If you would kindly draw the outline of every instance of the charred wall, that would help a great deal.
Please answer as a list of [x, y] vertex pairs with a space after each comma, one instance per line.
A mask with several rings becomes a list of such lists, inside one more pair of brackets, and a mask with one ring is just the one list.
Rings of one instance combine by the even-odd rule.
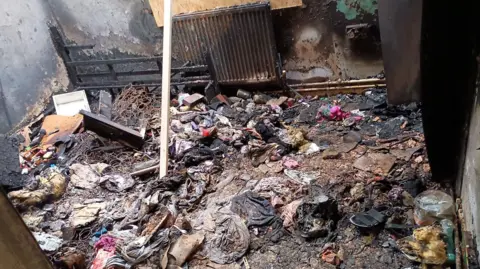
[[[49, 25], [56, 25], [61, 28], [66, 40], [73, 44], [95, 44], [95, 48], [79, 57], [98, 59], [157, 55], [161, 53], [162, 39], [162, 30], [156, 26], [148, 1], [138, 0], [5, 0], [0, 2], [0, 55], [2, 59], [0, 65], [0, 133], [6, 132], [24, 119], [28, 112], [34, 114], [38, 113], [41, 106], [39, 101], [45, 99], [54, 91], [62, 91], [67, 89], [69, 85], [65, 68], [54, 50], [48, 29]], [[285, 69], [289, 70], [288, 76], [291, 80], [312, 81], [320, 81], [330, 79], [363, 77], [375, 75], [383, 69], [377, 34], [376, 0], [304, 0], [304, 7], [299, 7], [273, 11], [273, 16], [277, 46]], [[367, 27], [348, 38], [347, 26], [362, 24], [367, 23]]]
[[0, 121], [0, 133], [5, 133], [15, 126], [29, 112], [35, 113], [39, 108], [39, 103], [53, 92], [68, 84], [61, 61], [57, 56], [49, 38], [47, 25], [50, 17], [48, 6], [42, 0], [2, 0], [0, 4]]
[[57, 24], [63, 31], [67, 40], [73, 43], [80, 44], [96, 44], [93, 53], [110, 54], [111, 57], [119, 55], [120, 58], [123, 54], [137, 55], [149, 55], [158, 54], [161, 50], [162, 31], [156, 25], [148, 3], [148, 1], [136, 0], [131, 1], [123, 0], [47, 0], [49, 6], [53, 17]]
[[377, 0], [303, 0], [304, 4], [302, 8], [294, 8], [274, 11], [274, 22], [278, 48], [283, 60], [284, 69], [288, 70], [287, 77], [292, 81], [300, 81], [307, 82], [335, 79], [362, 78], [375, 75], [383, 70], [377, 15]]
[[147, 1], [137, 0], [29, 0], [2, 0], [0, 6], [0, 133], [5, 133], [13, 128], [28, 115], [35, 115], [41, 112], [44, 102], [48, 102], [50, 94], [68, 89], [69, 85], [66, 71], [62, 61], [58, 56], [50, 39], [49, 26], [54, 25], [62, 29], [65, 39], [72, 44], [95, 44], [95, 48], [79, 56], [87, 58], [116, 58], [138, 56], [145, 56], [157, 54], [161, 51], [162, 30], [156, 26]]

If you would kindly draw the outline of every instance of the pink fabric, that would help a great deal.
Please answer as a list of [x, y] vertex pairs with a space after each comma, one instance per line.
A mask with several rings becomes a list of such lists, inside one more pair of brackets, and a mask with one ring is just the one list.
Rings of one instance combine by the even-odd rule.
[[117, 239], [109, 235], [102, 235], [99, 240], [95, 243], [94, 248], [98, 250], [104, 250], [108, 252], [113, 252], [115, 251], [116, 241]]
[[99, 249], [92, 263], [92, 267], [91, 265], [90, 269], [104, 269], [105, 267], [106, 261], [107, 263], [108, 258], [112, 257], [116, 254], [115, 253], [114, 251], [110, 252]]
[[341, 121], [350, 116], [350, 113], [342, 111], [341, 107], [336, 105], [332, 106], [333, 105], [322, 105], [319, 109], [316, 117], [318, 122], [319, 121], [320, 122], [326, 119], [327, 120]]
[[283, 166], [290, 169], [297, 168], [299, 165], [299, 163], [295, 160], [291, 158], [285, 158], [283, 162]]

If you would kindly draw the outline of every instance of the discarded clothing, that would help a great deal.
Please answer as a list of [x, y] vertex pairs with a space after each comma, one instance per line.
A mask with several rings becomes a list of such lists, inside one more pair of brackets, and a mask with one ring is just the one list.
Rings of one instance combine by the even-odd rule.
[[277, 145], [275, 144], [267, 144], [267, 145], [256, 148], [250, 149], [249, 154], [252, 160], [252, 166], [257, 167], [261, 164], [268, 160], [273, 156], [276, 156], [276, 151]]
[[214, 158], [214, 152], [210, 149], [206, 147], [202, 146], [201, 147], [197, 147], [186, 150], [184, 156], [182, 157], [182, 161], [184, 162], [186, 167], [197, 165], [207, 160], [213, 160]]
[[180, 207], [181, 206], [190, 206], [198, 201], [203, 195], [205, 191], [206, 185], [206, 183], [202, 180], [192, 180], [188, 179], [186, 184], [183, 185], [179, 190], [180, 193], [178, 197], [184, 201], [179, 202]]
[[115, 256], [114, 251], [110, 252], [100, 249], [97, 253], [92, 263], [91, 269], [103, 269], [106, 267], [107, 261], [109, 258]]
[[177, 159], [182, 159], [185, 153], [185, 152], [194, 147], [195, 143], [190, 141], [179, 139], [175, 139], [173, 150], [169, 151], [171, 152], [169, 153]]
[[8, 197], [11, 199], [14, 204], [27, 207], [30, 206], [38, 206], [43, 204], [51, 200], [55, 200], [61, 198], [65, 191], [66, 187], [66, 181], [64, 176], [57, 171], [47, 172], [49, 174], [47, 178], [40, 177], [37, 188], [39, 189], [31, 191], [24, 189], [8, 193]]
[[128, 175], [112, 174], [110, 175], [106, 175], [101, 177], [100, 182], [105, 188], [113, 192], [121, 192], [129, 189], [135, 185], [135, 183], [134, 179], [130, 176]]
[[216, 228], [214, 236], [207, 241], [206, 246], [207, 255], [211, 261], [221, 264], [226, 264], [234, 262], [245, 255], [250, 243], [250, 235], [248, 229], [241, 218], [239, 216], [231, 214], [222, 214], [216, 221]]
[[116, 241], [117, 241], [116, 238], [113, 237], [109, 235], [104, 235], [100, 237], [99, 241], [96, 242], [94, 246], [95, 249], [102, 249], [108, 252], [110, 252], [115, 251]]
[[292, 202], [283, 207], [283, 211], [281, 215], [284, 221], [283, 222], [283, 226], [287, 229], [291, 230], [291, 231], [296, 228], [296, 224], [295, 219], [297, 209], [300, 204], [301, 204], [302, 200], [300, 199]]
[[149, 258], [151, 255], [160, 249], [166, 247], [169, 241], [168, 236], [169, 229], [163, 229], [155, 238], [155, 240], [150, 242], [151, 236], [147, 236], [139, 237], [135, 240], [130, 242], [125, 246], [121, 247], [120, 253], [121, 257], [126, 261], [126, 268], [131, 268], [127, 266], [132, 266], [142, 262]]
[[286, 158], [284, 157], [283, 161], [283, 165], [285, 168], [292, 169], [296, 168], [300, 165], [299, 164], [295, 159], [286, 157]]
[[186, 179], [185, 175], [175, 174], [177, 175], [168, 175], [164, 177], [151, 182], [152, 190], [163, 191], [175, 190], [179, 188], [183, 183], [185, 183]]
[[326, 105], [322, 105], [318, 110], [316, 118], [318, 122], [319, 121], [326, 120], [339, 121], [343, 120], [349, 116], [349, 113], [342, 111], [341, 107], [339, 106], [334, 105], [334, 106], [328, 104]]
[[271, 138], [275, 136], [274, 135], [275, 132], [272, 127], [268, 126], [262, 122], [260, 122], [255, 125], [255, 130], [261, 135], [262, 139], [262, 140], [267, 141]]
[[94, 245], [93, 246], [99, 241], [100, 237], [108, 232], [106, 228], [104, 227], [101, 228], [101, 229], [94, 233], [90, 241], [90, 245]]
[[[283, 197], [289, 197], [292, 193], [292, 188], [298, 188], [298, 185], [292, 183], [291, 181], [284, 177], [268, 177], [262, 179], [255, 183], [255, 185], [252, 191], [264, 197], [274, 197], [275, 195], [279, 195]], [[249, 187], [249, 184], [246, 185]], [[252, 183], [254, 182], [256, 181], [252, 181]]]
[[35, 232], [33, 234], [39, 245], [42, 250], [50, 252], [54, 252], [60, 248], [63, 242], [64, 241], [60, 238], [46, 233], [39, 232], [41, 233]]
[[272, 230], [270, 238], [273, 242], [277, 242], [283, 235], [283, 221], [279, 217], [275, 215], [275, 210], [267, 200], [261, 197], [257, 194], [250, 191], [248, 191], [236, 196], [232, 199], [231, 210], [235, 213], [242, 217], [247, 217], [247, 227], [258, 226], [256, 227], [267, 226], [271, 226]]

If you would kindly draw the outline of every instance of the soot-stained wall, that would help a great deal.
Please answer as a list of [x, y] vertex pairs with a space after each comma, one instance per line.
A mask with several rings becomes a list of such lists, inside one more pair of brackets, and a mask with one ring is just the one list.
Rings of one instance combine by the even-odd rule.
[[[42, 103], [54, 92], [66, 90], [69, 85], [64, 65], [55, 52], [48, 30], [48, 24], [60, 26], [68, 42], [75, 44], [95, 44], [95, 49], [89, 52], [91, 58], [123, 57], [157, 55], [161, 53], [162, 39], [162, 30], [157, 28], [147, 0], [2, 0], [0, 4], [0, 93], [0, 133], [5, 133], [19, 123], [28, 113], [34, 114], [38, 113]], [[304, 0], [304, 7], [299, 7], [273, 11], [274, 24], [277, 46], [290, 81], [320, 81], [331, 79], [361, 78], [379, 73], [383, 68], [377, 30], [376, 1], [372, 0]], [[348, 38], [346, 26], [357, 25], [365, 22], [368, 26], [353, 34], [353, 38]]]
[[161, 50], [161, 43], [162, 31], [156, 27], [148, 5], [148, 1], [135, 0], [2, 0], [0, 5], [0, 133], [5, 133], [13, 128], [28, 115], [34, 115], [39, 113], [50, 96], [54, 92], [61, 92], [69, 87], [69, 83], [63, 62], [58, 56], [52, 43], [49, 32], [49, 25], [55, 25], [61, 28], [68, 42], [75, 44], [96, 44], [95, 49], [89, 52], [94, 57], [123, 57], [158, 54]]
[[[383, 70], [377, 15], [377, 1], [373, 0], [303, 0], [303, 7], [274, 11], [274, 24], [278, 50], [283, 59], [284, 68], [288, 71], [287, 78], [292, 81], [300, 81], [304, 82], [321, 81], [332, 79], [362, 78], [375, 75]], [[353, 26], [350, 36], [347, 33], [347, 26]]]
[[36, 113], [43, 99], [47, 98], [52, 92], [68, 85], [63, 65], [61, 61], [57, 56], [50, 39], [47, 25], [50, 19], [50, 13], [48, 5], [43, 0], [1, 0], [0, 6], [0, 134], [8, 131], [24, 118], [28, 112]]

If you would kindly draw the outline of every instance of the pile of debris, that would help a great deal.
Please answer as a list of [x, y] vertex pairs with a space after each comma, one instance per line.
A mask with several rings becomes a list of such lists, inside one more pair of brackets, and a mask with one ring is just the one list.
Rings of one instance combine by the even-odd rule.
[[339, 95], [326, 98], [308, 97], [297, 99], [238, 90], [237, 95], [229, 97], [220, 95], [209, 102], [199, 93], [176, 93], [172, 98], [169, 153], [169, 175], [159, 179], [160, 95], [145, 88], [129, 87], [113, 99], [111, 94], [102, 92], [98, 107], [92, 113], [89, 106], [70, 115], [46, 115], [19, 131], [17, 144], [5, 138], [20, 158], [20, 165], [4, 172], [22, 174], [21, 181], [1, 183], [10, 187], [8, 194], [42, 248], [60, 268], [188, 268], [239, 268], [326, 268], [338, 266], [345, 268], [405, 268], [416, 265], [446, 265], [455, 263], [454, 219], [455, 206], [449, 190], [431, 181], [421, 122], [421, 109], [415, 104], [404, 106], [387, 106], [385, 89], [371, 89], [363, 95]]

